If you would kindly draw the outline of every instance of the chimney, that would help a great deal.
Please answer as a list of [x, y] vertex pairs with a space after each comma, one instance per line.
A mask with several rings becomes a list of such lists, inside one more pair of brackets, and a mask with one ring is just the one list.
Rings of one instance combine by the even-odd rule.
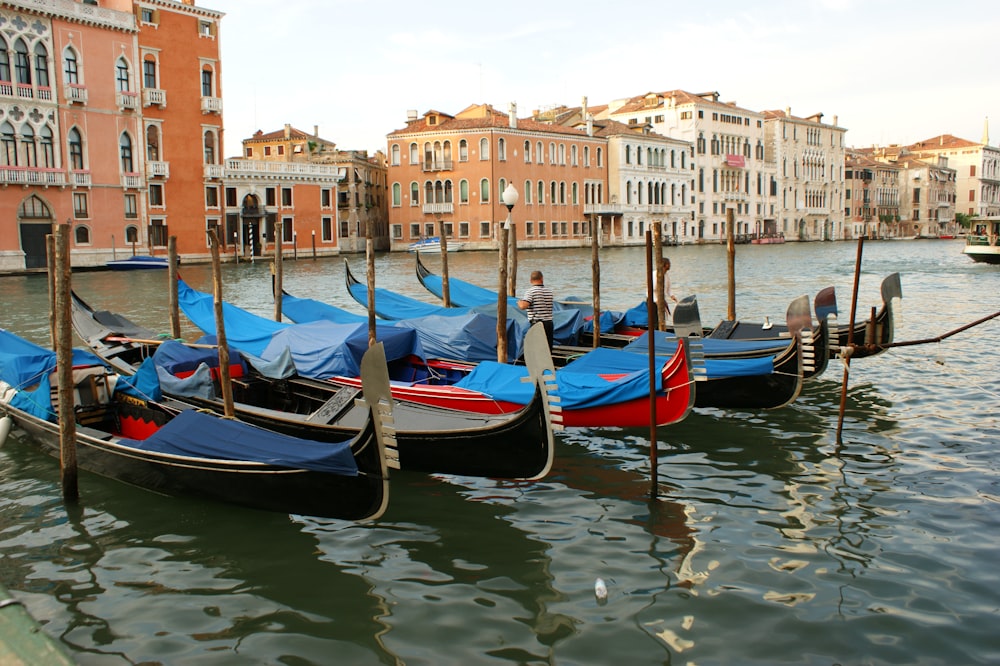
[[319, 138], [318, 125], [314, 125], [314, 137]]
[[838, 121], [840, 120], [839, 119], [838, 115], [834, 115], [832, 119], [833, 120], [832, 124], [836, 127], [839, 126]]
[[785, 113], [786, 118], [791, 118], [791, 111], [790, 106], [786, 106]]
[[581, 110], [582, 115], [584, 118], [588, 118], [588, 97], [583, 95], [581, 102], [582, 109]]
[[509, 124], [510, 128], [517, 128], [517, 107], [516, 102], [511, 102], [509, 106]]
[[284, 137], [286, 140], [290, 139], [291, 129], [291, 125], [287, 123], [284, 126]]
[[411, 122], [417, 120], [418, 113], [416, 109], [412, 109], [407, 111], [407, 122]]
[[586, 131], [588, 136], [592, 137], [594, 132], [593, 125], [593, 119], [594, 121], [593, 115], [588, 113], [586, 117], [587, 117], [587, 123], [586, 127], [587, 127]]

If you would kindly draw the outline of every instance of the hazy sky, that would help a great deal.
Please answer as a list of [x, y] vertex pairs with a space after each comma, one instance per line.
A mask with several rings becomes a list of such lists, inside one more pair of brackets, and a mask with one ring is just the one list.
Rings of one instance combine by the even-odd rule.
[[912, 142], [947, 133], [978, 142], [988, 117], [994, 116], [989, 143], [1000, 144], [1000, 62], [996, 48], [1000, 14], [981, 0], [954, 0], [944, 3], [921, 0], [716, 0], [709, 2], [659, 0], [550, 2], [546, 0], [493, 2], [440, 0], [428, 3], [366, 0], [197, 0], [200, 6], [225, 12], [221, 32], [226, 157], [240, 155], [240, 141], [259, 129], [269, 133], [287, 124], [310, 133], [318, 125], [320, 136], [344, 149], [386, 149], [385, 134], [405, 126], [407, 110], [457, 112], [474, 103], [489, 103], [504, 112], [516, 101], [520, 118], [554, 105], [578, 106], [585, 95], [592, 106], [652, 91], [720, 92], [720, 99], [756, 111], [790, 108], [795, 117], [823, 113], [825, 123], [837, 116], [851, 146]]

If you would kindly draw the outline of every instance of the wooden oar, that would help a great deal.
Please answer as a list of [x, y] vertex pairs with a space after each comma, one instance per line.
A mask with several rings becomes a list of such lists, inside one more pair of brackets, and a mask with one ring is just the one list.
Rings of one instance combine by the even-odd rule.
[[141, 344], [158, 345], [168, 341], [176, 341], [188, 347], [196, 348], [217, 349], [218, 345], [199, 343], [190, 343], [179, 340], [175, 340], [172, 338], [166, 340], [158, 339], [148, 339], [134, 338], [119, 336], [110, 336], [104, 339], [113, 342], [127, 342]]

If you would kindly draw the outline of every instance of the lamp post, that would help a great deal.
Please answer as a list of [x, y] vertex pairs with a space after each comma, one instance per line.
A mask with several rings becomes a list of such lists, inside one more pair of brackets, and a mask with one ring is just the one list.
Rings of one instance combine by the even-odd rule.
[[502, 194], [502, 200], [508, 211], [506, 220], [500, 229], [499, 248], [499, 268], [497, 318], [497, 343], [498, 363], [507, 363], [507, 339], [506, 335], [507, 305], [508, 240], [511, 222], [511, 216], [512, 210], [519, 200], [519, 194], [513, 185], [508, 185]]

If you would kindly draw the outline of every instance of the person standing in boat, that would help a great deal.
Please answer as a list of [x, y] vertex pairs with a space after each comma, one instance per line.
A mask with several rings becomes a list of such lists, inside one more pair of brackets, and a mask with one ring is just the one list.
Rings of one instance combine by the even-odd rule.
[[544, 279], [541, 271], [535, 269], [530, 276], [530, 284], [523, 297], [517, 301], [518, 307], [526, 311], [529, 321], [532, 325], [538, 322], [543, 324], [550, 350], [552, 349], [554, 341], [553, 304], [554, 299], [552, 290], [544, 285]]

